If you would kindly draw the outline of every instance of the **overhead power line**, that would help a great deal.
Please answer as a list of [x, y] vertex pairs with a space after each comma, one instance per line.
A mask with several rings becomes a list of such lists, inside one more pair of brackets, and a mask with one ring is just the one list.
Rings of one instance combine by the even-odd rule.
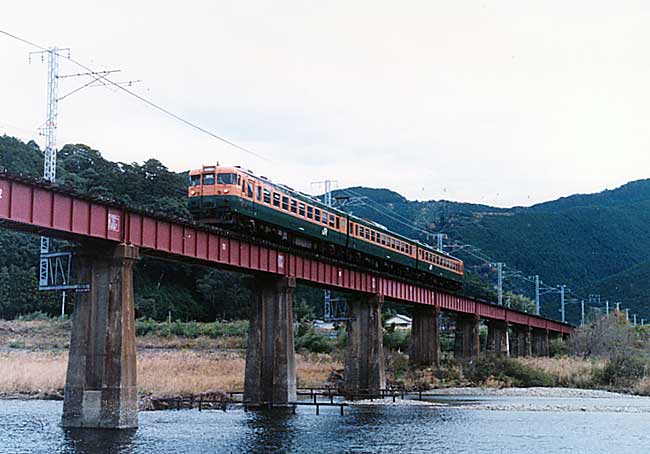
[[[92, 69], [88, 66], [70, 57], [70, 56], [56, 53], [60, 56], [66, 59], [72, 63], [94, 74], [100, 74], [100, 77], [95, 77], [95, 81], [102, 80], [111, 85], [155, 109], [180, 122], [211, 137], [235, 148], [268, 162], [272, 161], [260, 154], [233, 142], [178, 115], [167, 109], [123, 86], [122, 84], [115, 82], [108, 78], [106, 74], [102, 75]], [[28, 45], [44, 51], [49, 51], [45, 47], [8, 32], [0, 29], [0, 33]]]

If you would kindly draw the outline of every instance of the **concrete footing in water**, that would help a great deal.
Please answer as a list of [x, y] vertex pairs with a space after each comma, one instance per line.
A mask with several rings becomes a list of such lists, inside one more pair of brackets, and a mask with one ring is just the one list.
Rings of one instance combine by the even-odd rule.
[[383, 342], [383, 335], [381, 319], [381, 309], [383, 302], [383, 296], [377, 295], [364, 296], [364, 294], [348, 301], [349, 313], [349, 319], [347, 323], [347, 343], [345, 352], [344, 393], [351, 398], [366, 394], [377, 395], [386, 385], [384, 365]]
[[138, 248], [124, 244], [116, 246], [94, 245], [83, 246], [75, 257], [80, 282], [90, 283], [90, 291], [76, 295], [64, 398], [62, 425], [66, 427], [80, 427], [121, 429], [138, 427], [138, 407], [136, 374], [135, 313], [133, 279], [133, 266], [138, 257]]
[[245, 370], [244, 401], [250, 405], [271, 403], [277, 405], [295, 402], [297, 398], [296, 381], [296, 365], [293, 330], [293, 305], [295, 286], [295, 278], [280, 277], [268, 275], [259, 275], [254, 278], [252, 307]]

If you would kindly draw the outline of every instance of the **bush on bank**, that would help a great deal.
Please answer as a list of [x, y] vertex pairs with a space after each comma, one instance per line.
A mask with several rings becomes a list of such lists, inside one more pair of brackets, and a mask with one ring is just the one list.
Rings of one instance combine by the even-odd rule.
[[206, 323], [196, 322], [183, 322], [179, 321], [169, 322], [158, 322], [151, 319], [136, 319], [136, 336], [155, 335], [163, 337], [177, 336], [191, 338], [196, 338], [202, 336], [211, 338], [228, 337], [245, 337], [248, 333], [249, 321], [217, 322]]
[[512, 386], [523, 387], [549, 387], [555, 385], [555, 381], [552, 375], [545, 372], [539, 369], [528, 366], [514, 359], [498, 355], [485, 355], [480, 357], [472, 363], [468, 364], [463, 370], [465, 377], [471, 381], [478, 384], [484, 384], [490, 380], [497, 380]]

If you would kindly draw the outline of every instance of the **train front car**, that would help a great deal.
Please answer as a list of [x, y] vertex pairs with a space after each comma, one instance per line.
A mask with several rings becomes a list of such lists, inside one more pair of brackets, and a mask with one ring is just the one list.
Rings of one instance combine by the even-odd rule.
[[190, 171], [188, 192], [190, 212], [197, 221], [208, 224], [233, 224], [238, 222], [238, 215], [243, 214], [250, 215], [252, 210], [253, 190], [252, 184], [244, 171], [235, 167], [222, 167], [218, 166], [203, 166], [202, 169]]

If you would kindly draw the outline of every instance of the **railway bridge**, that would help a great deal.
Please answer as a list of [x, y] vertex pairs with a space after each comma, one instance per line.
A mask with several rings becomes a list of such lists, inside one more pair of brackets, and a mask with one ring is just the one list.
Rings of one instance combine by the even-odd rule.
[[456, 317], [455, 354], [457, 358], [473, 358], [480, 354], [479, 331], [481, 320], [488, 326], [487, 350], [510, 355], [548, 355], [549, 336], [569, 336], [573, 328], [569, 325], [511, 309], [434, 289], [425, 285], [337, 261], [305, 256], [284, 247], [248, 239], [235, 233], [84, 197], [51, 184], [0, 173], [0, 223], [1, 227], [73, 241], [78, 244], [76, 267], [79, 281], [90, 284], [90, 290], [76, 295], [65, 391], [62, 425], [70, 427], [130, 428], [137, 426], [138, 401], [137, 397], [133, 268], [141, 254], [252, 274], [254, 282], [253, 304], [246, 360], [244, 398], [246, 402], [281, 404], [296, 401], [296, 369], [293, 334], [293, 296], [297, 282], [351, 293], [345, 357], [344, 391], [349, 394], [374, 393], [385, 387], [381, 318], [381, 305], [387, 300], [414, 305], [410, 360], [415, 364], [434, 365], [439, 361], [438, 317], [442, 311]]

